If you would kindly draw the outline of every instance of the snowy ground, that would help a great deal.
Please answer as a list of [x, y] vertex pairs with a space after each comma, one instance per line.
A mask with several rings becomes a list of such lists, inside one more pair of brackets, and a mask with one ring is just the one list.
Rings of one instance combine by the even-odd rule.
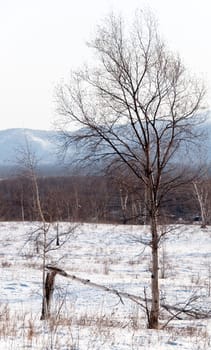
[[[155, 331], [146, 329], [146, 315], [138, 305], [128, 300], [124, 300], [124, 304], [114, 295], [83, 285], [61, 276], [57, 276], [52, 308], [52, 317], [48, 322], [40, 321], [41, 302], [42, 262], [41, 254], [37, 252], [33, 239], [38, 233], [39, 223], [13, 223], [1, 222], [0, 227], [0, 263], [1, 267], [0, 282], [0, 349], [73, 350], [136, 350], [140, 349], [151, 350], [207, 350], [211, 348], [211, 319], [193, 319], [182, 317], [172, 320], [163, 330]], [[48, 253], [48, 263], [56, 265], [69, 273], [112, 288], [142, 296], [145, 290], [150, 298], [150, 249], [139, 241], [147, 242], [150, 238], [147, 227], [139, 226], [124, 226], [83, 224], [77, 226], [68, 241], [58, 250], [54, 250]], [[190, 296], [198, 296], [197, 306], [207, 310], [211, 310], [211, 228], [202, 230], [198, 225], [187, 226], [178, 224], [167, 236], [160, 249], [160, 271], [161, 277], [160, 282], [162, 302], [174, 305], [187, 301]], [[161, 325], [165, 325], [171, 316], [161, 312]], [[56, 226], [52, 226], [48, 234], [50, 239], [56, 235]], [[60, 232], [67, 232], [69, 225], [60, 223]], [[61, 244], [65, 236], [61, 237]]]

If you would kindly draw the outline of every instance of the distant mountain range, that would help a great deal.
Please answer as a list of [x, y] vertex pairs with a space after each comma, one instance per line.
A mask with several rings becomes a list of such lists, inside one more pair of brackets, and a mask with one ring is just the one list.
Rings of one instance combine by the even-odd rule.
[[34, 153], [41, 164], [51, 164], [56, 162], [56, 145], [55, 147], [57, 133], [53, 131], [36, 130], [26, 129], [9, 129], [0, 131], [0, 165], [13, 165], [21, 158], [21, 154], [29, 147], [30, 151]]
[[[68, 171], [64, 167], [59, 156], [59, 150], [58, 145], [59, 133], [55, 131], [24, 129], [9, 129], [5, 130], [0, 130], [0, 176], [18, 166], [19, 160], [22, 156], [23, 151], [26, 150], [27, 144], [34, 155], [35, 153], [39, 168], [46, 169], [46, 172], [53, 175], [62, 174]], [[202, 143], [203, 152], [207, 161], [211, 164], [211, 123], [209, 120], [203, 127], [207, 135], [207, 136]], [[68, 153], [68, 158], [73, 161], [79, 153], [77, 149], [72, 145]]]
[[37, 130], [27, 129], [9, 129], [5, 130], [0, 130], [0, 176], [13, 172], [15, 168], [19, 167], [21, 162], [20, 160], [24, 157], [24, 153], [28, 147], [31, 153], [35, 155], [39, 167], [43, 169], [58, 168], [59, 170], [59, 165], [58, 152], [56, 144], [58, 133], [54, 131]]

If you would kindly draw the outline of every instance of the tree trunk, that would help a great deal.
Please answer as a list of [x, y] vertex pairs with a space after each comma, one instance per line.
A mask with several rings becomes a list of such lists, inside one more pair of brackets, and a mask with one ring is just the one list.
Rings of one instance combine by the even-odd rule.
[[[207, 225], [206, 207], [208, 194], [207, 195], [207, 191], [203, 188], [203, 183], [199, 184], [197, 182], [193, 182], [194, 187], [197, 199], [200, 207], [201, 217], [201, 228], [205, 228], [207, 227], [206, 223]], [[201, 186], [201, 188], [198, 187]]]
[[60, 245], [59, 234], [59, 224], [57, 221], [56, 232], [56, 246], [59, 246]]
[[159, 314], [160, 304], [159, 283], [159, 274], [158, 253], [158, 241], [159, 241], [157, 225], [157, 216], [156, 211], [153, 211], [153, 214], [151, 218], [151, 224], [152, 246], [152, 264], [151, 285], [152, 301], [148, 324], [148, 328], [155, 329], [159, 329]]
[[45, 283], [45, 291], [43, 296], [42, 309], [41, 320], [45, 320], [49, 318], [50, 316], [50, 309], [51, 301], [53, 293], [54, 288], [54, 284], [56, 273], [57, 272], [53, 271], [48, 273], [47, 272]]

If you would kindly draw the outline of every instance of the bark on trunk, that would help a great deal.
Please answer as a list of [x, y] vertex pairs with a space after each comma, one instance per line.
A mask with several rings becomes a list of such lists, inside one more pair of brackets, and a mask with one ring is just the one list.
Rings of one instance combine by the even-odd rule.
[[42, 306], [41, 320], [44, 320], [49, 318], [50, 316], [50, 308], [52, 296], [53, 295], [54, 285], [56, 273], [57, 272], [53, 271], [47, 273], [45, 283], [45, 292], [43, 297]]
[[148, 324], [149, 322], [148, 327], [152, 329], [159, 329], [159, 315], [160, 305], [159, 284], [159, 275], [158, 254], [158, 244], [159, 238], [158, 240], [157, 220], [157, 216], [155, 213], [151, 219], [151, 223], [152, 245], [152, 264], [151, 285], [152, 301]]

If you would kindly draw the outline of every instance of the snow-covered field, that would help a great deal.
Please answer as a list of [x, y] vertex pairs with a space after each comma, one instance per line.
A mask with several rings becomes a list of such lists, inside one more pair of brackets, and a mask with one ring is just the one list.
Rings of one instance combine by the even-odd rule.
[[[94, 350], [136, 350], [140, 349], [161, 350], [206, 350], [211, 349], [211, 319], [192, 319], [181, 314], [166, 324], [172, 315], [161, 311], [161, 324], [167, 327], [158, 331], [147, 329], [145, 311], [127, 298], [122, 301], [116, 296], [58, 275], [56, 277], [56, 284], [53, 297], [52, 318], [48, 321], [40, 321], [41, 306], [42, 264], [42, 257], [33, 241], [40, 223], [14, 223], [1, 222], [0, 227], [0, 349], [9, 350], [13, 349]], [[60, 267], [68, 273], [117, 290], [132, 293], [143, 298], [145, 290], [150, 299], [150, 248], [141, 244], [140, 240], [148, 241], [150, 237], [148, 227], [136, 226], [82, 224], [76, 226], [74, 233], [60, 249], [49, 251], [47, 263]], [[211, 227], [203, 230], [197, 225], [187, 226], [178, 224], [166, 237], [160, 248], [160, 276], [161, 299], [163, 303], [179, 306], [193, 296], [199, 297], [194, 306], [210, 311], [211, 304]], [[59, 232], [66, 232], [68, 224], [59, 223]], [[53, 237], [56, 233], [56, 226], [52, 226], [48, 236]], [[61, 237], [61, 244], [65, 236]]]

